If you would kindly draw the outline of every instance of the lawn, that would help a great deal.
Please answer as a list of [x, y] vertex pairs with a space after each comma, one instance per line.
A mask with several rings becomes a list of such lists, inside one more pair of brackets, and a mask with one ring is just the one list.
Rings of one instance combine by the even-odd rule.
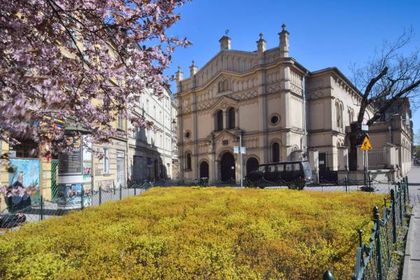
[[383, 203], [383, 195], [357, 192], [347, 193], [221, 188], [199, 188], [171, 187], [167, 188], [153, 188], [142, 195], [117, 202], [111, 202], [62, 217], [24, 226], [20, 230], [0, 236], [0, 279], [303, 279], [321, 279], [324, 271], [328, 269], [333, 271], [336, 279], [349, 279], [353, 270], [355, 249], [357, 244], [357, 229], [370, 230], [372, 207]]

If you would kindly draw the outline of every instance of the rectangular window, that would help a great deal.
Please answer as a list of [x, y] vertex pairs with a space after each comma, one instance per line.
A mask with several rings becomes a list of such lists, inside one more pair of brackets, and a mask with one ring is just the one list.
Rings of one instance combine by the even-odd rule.
[[109, 174], [109, 150], [106, 148], [104, 148], [103, 151], [103, 174]]
[[124, 123], [123, 114], [120, 112], [118, 115], [117, 124], [117, 128], [123, 130], [124, 128]]

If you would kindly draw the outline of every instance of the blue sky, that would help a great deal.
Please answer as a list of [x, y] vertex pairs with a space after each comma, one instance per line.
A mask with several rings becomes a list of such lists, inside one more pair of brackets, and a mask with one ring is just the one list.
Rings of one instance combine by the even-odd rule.
[[[406, 29], [413, 28], [415, 35], [411, 43], [411, 48], [420, 48], [420, 0], [334, 0], [297, 0], [293, 1], [275, 0], [195, 0], [178, 9], [182, 19], [170, 30], [170, 34], [186, 37], [194, 44], [186, 49], [177, 49], [173, 57], [172, 66], [167, 70], [166, 74], [170, 75], [175, 73], [178, 66], [182, 68], [184, 77], [188, 77], [191, 61], [195, 60], [197, 66], [201, 67], [219, 51], [219, 40], [227, 28], [232, 39], [232, 49], [255, 51], [259, 33], [263, 32], [268, 48], [277, 47], [279, 42], [278, 34], [284, 22], [290, 34], [290, 54], [311, 71], [327, 67], [336, 66], [351, 79], [350, 65], [355, 63], [362, 65], [373, 55], [376, 49], [380, 48], [385, 40], [394, 40]], [[415, 133], [420, 129], [420, 109], [413, 114]], [[175, 87], [171, 86], [172, 91], [175, 92]]]

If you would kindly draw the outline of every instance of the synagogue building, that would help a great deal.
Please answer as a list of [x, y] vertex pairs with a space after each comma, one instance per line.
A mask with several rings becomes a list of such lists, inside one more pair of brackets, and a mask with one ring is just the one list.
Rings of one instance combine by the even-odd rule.
[[[243, 146], [247, 149], [243, 157], [243, 176], [257, 168], [259, 164], [276, 162], [308, 159], [316, 176], [325, 176], [332, 172], [348, 170], [348, 140], [346, 136], [350, 123], [356, 121], [361, 97], [358, 90], [338, 69], [333, 67], [311, 72], [289, 55], [289, 33], [283, 24], [279, 37], [278, 47], [268, 49], [261, 33], [255, 51], [241, 51], [231, 49], [231, 39], [226, 35], [220, 39], [220, 51], [199, 70], [193, 62], [189, 69], [189, 78], [184, 78], [180, 68], [176, 74], [178, 110], [177, 124], [178, 128], [178, 149], [181, 162], [180, 178], [186, 182], [204, 177], [209, 178], [209, 183], [238, 183], [240, 178], [240, 167], [239, 154], [234, 153], [234, 146]], [[394, 161], [410, 161], [409, 147], [390, 143], [397, 154], [404, 154], [405, 158], [393, 158], [388, 167], [393, 168], [398, 164]], [[378, 161], [390, 161], [389, 151], [383, 145], [377, 148]], [[366, 114], [366, 120], [373, 114], [371, 107]], [[404, 136], [409, 140], [411, 135]]]

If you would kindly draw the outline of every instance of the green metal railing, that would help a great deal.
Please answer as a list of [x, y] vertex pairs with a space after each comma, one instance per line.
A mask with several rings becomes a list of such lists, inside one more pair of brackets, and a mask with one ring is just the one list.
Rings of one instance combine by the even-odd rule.
[[[408, 220], [406, 216], [409, 203], [409, 193], [407, 176], [401, 182], [395, 185], [395, 189], [390, 190], [390, 199], [389, 204], [386, 200], [381, 211], [377, 206], [373, 210], [373, 221], [374, 223], [368, 244], [363, 243], [363, 232], [359, 229], [359, 245], [356, 250], [356, 261], [352, 280], [369, 280], [373, 279], [384, 280], [389, 279], [389, 272], [394, 263], [393, 253], [396, 249], [397, 243], [404, 233], [403, 229], [407, 224]], [[323, 279], [334, 279], [333, 274], [328, 271], [323, 275]]]

